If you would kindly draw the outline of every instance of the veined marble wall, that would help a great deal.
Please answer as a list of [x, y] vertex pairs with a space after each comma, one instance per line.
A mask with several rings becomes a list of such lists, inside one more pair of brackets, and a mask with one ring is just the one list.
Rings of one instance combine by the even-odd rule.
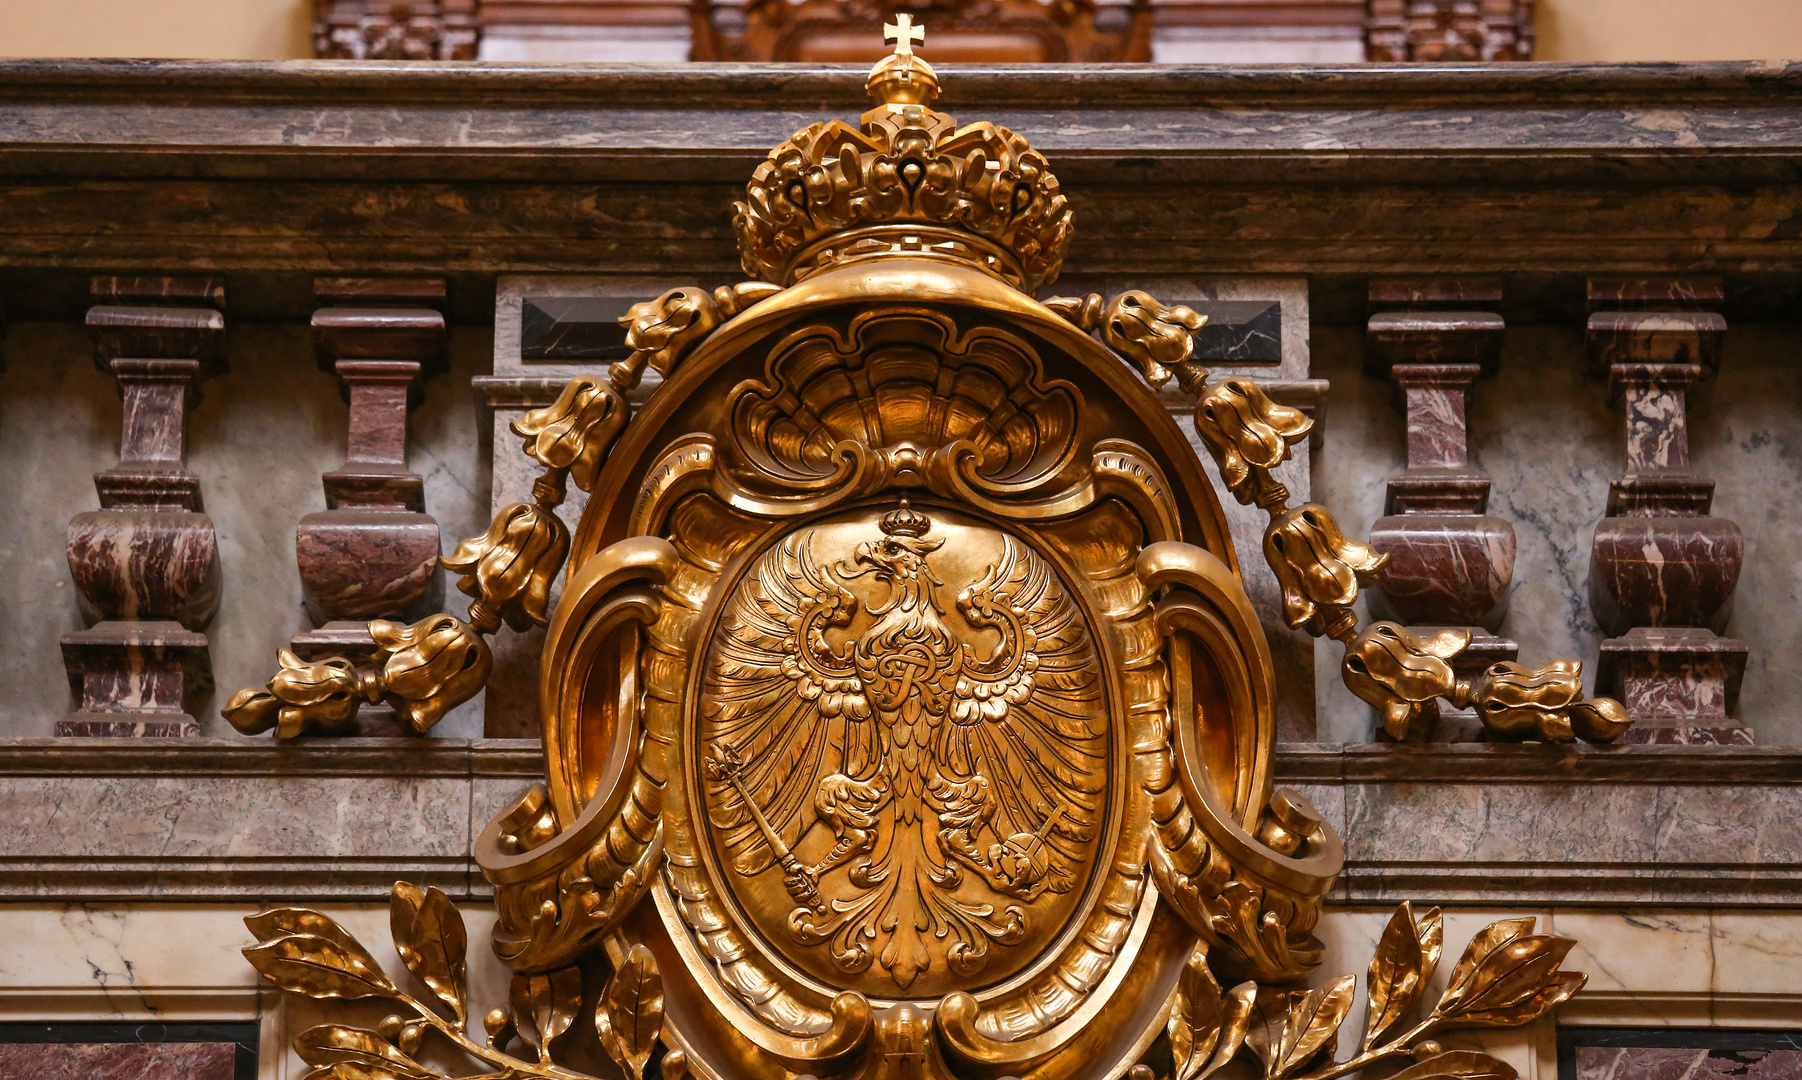
[[[199, 710], [204, 734], [236, 736], [217, 709], [236, 689], [268, 679], [277, 649], [310, 625], [303, 609], [294, 530], [301, 516], [326, 507], [319, 475], [343, 462], [347, 412], [335, 378], [317, 367], [310, 328], [304, 325], [233, 324], [228, 316], [229, 372], [204, 384], [189, 426], [189, 466], [200, 476], [205, 507], [217, 527], [223, 585], [220, 611], [207, 631], [217, 691]], [[66, 559], [65, 529], [71, 516], [98, 506], [92, 475], [117, 458], [121, 404], [114, 380], [95, 367], [87, 331], [77, 323], [16, 323], [8, 327], [0, 392], [0, 499], [11, 517], [0, 552], [0, 681], [0, 736], [46, 736], [72, 706], [58, 641], [63, 633], [82, 628]], [[452, 329], [449, 371], [425, 382], [422, 404], [410, 415], [411, 467], [425, 478], [426, 510], [438, 520], [446, 547], [487, 527], [488, 456], [480, 445], [470, 379], [489, 370], [492, 335], [487, 327]], [[434, 731], [446, 737], [478, 737], [483, 733], [480, 698], [451, 713]], [[462, 615], [468, 599], [447, 582], [448, 610]]]
[[[1592, 686], [1600, 634], [1589, 608], [1587, 580], [1594, 527], [1605, 511], [1609, 482], [1622, 471], [1624, 417], [1608, 405], [1604, 381], [1585, 377], [1583, 326], [1516, 326], [1507, 330], [1499, 373], [1476, 384], [1469, 407], [1472, 461], [1494, 478], [1489, 513], [1513, 521], [1518, 545], [1511, 600], [1499, 633], [1521, 643], [1521, 662], [1536, 666], [1558, 656], [1584, 659], [1586, 686]], [[1802, 714], [1794, 706], [1802, 676], [1802, 451], [1802, 334], [1792, 325], [1730, 323], [1721, 371], [1691, 396], [1691, 459], [1698, 472], [1717, 481], [1712, 515], [1737, 521], [1745, 534], [1746, 558], [1727, 635], [1746, 641], [1752, 649], [1739, 702], [1737, 721], [1755, 729], [1759, 745], [1802, 745]], [[1387, 382], [1364, 374], [1365, 328], [1315, 325], [1311, 374], [1329, 380], [1323, 450], [1313, 456], [1314, 498], [1332, 508], [1349, 535], [1363, 536], [1383, 511], [1386, 480], [1405, 465], [1404, 424]], [[1338, 677], [1340, 649], [1323, 647], [1317, 651], [1318, 738], [1324, 742], [1367, 741], [1375, 727], [1372, 710], [1345, 690]]]
[[[296, 1033], [323, 1021], [373, 1027], [390, 1009], [382, 1003], [310, 1002], [260, 988], [239, 950], [254, 941], [241, 920], [260, 909], [253, 903], [200, 905], [12, 905], [0, 910], [0, 1020], [261, 1020], [259, 1080], [297, 1080], [309, 1070], [287, 1049]], [[1802, 985], [1793, 977], [1802, 938], [1802, 914], [1786, 911], [1595, 912], [1572, 909], [1451, 908], [1445, 910], [1444, 956], [1425, 1000], [1436, 1000], [1466, 942], [1490, 922], [1533, 914], [1540, 931], [1576, 937], [1580, 943], [1562, 966], [1590, 973], [1588, 988], [1559, 1012], [1563, 1024], [1618, 1027], [1702, 1026], [1736, 1028], [1792, 1025], [1802, 1010]], [[1365, 969], [1390, 911], [1330, 908], [1317, 931], [1327, 947], [1321, 975], [1356, 973], [1359, 992], [1342, 1035], [1342, 1057], [1361, 1031]], [[1442, 1040], [1448, 1048], [1481, 1048], [1512, 1064], [1524, 1080], [1556, 1080], [1556, 1027], [1548, 1020], [1520, 1029], [1448, 1033]], [[508, 974], [485, 945], [494, 916], [490, 906], [459, 904], [470, 934], [469, 973], [473, 1016], [505, 1000]], [[320, 905], [356, 936], [393, 975], [405, 975], [391, 946], [386, 905]]]

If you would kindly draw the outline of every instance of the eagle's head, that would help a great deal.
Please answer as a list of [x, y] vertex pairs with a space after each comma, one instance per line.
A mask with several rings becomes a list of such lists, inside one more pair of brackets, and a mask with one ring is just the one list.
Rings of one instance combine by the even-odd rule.
[[919, 577], [924, 572], [926, 556], [943, 545], [944, 540], [905, 535], [886, 535], [880, 540], [860, 542], [854, 549], [852, 564], [866, 568], [855, 572], [859, 575], [872, 573], [877, 580], [890, 584]]

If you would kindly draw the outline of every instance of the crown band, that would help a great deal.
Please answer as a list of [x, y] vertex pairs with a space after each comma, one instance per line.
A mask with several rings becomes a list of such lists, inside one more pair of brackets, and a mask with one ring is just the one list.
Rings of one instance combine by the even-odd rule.
[[783, 269], [782, 278], [792, 283], [837, 266], [872, 258], [911, 257], [945, 260], [980, 267], [1019, 289], [1026, 278], [1013, 252], [979, 235], [947, 226], [913, 223], [867, 226], [825, 236], [798, 252]]

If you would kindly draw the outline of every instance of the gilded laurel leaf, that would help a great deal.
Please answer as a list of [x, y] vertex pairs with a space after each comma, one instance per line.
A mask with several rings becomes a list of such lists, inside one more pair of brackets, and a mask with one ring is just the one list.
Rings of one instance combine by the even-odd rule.
[[634, 945], [609, 982], [596, 1011], [596, 1029], [603, 1045], [613, 1059], [636, 1080], [642, 1080], [646, 1066], [661, 1032], [664, 1013], [663, 985], [653, 954], [644, 945]]
[[1437, 968], [1441, 955], [1443, 940], [1443, 915], [1438, 907], [1430, 909], [1416, 920], [1417, 935], [1421, 945], [1423, 961], [1423, 969], [1422, 980], [1423, 984], [1430, 981]]
[[276, 938], [243, 950], [245, 956], [260, 973], [280, 988], [318, 998], [354, 999], [397, 996], [397, 988], [363, 947], [347, 934], [337, 938], [308, 934], [292, 934]]
[[1264, 1063], [1266, 1076], [1273, 1076], [1282, 1045], [1284, 1032], [1291, 1010], [1308, 996], [1308, 991], [1276, 989], [1268, 986], [1260, 986], [1256, 992], [1245, 1045]]
[[260, 943], [290, 935], [310, 935], [333, 940], [352, 948], [361, 948], [354, 937], [333, 919], [317, 911], [301, 908], [277, 908], [244, 918], [244, 922]]
[[1473, 1051], [1448, 1051], [1412, 1065], [1391, 1076], [1388, 1080], [1515, 1080], [1518, 1072], [1506, 1063], [1489, 1055]]
[[1559, 971], [1559, 966], [1575, 943], [1569, 939], [1532, 934], [1533, 917], [1495, 923], [1472, 940], [1454, 970], [1434, 1014], [1446, 1027], [1512, 1026], [1529, 1022], [1572, 996], [1587, 981], [1585, 974]]
[[1441, 1003], [1441, 1008], [1451, 996], [1454, 989], [1466, 983], [1479, 964], [1498, 947], [1518, 937], [1531, 934], [1536, 922], [1533, 916], [1516, 919], [1499, 921], [1488, 926], [1470, 941], [1450, 976], [1445, 997]]
[[1166, 1029], [1175, 1066], [1175, 1080], [1204, 1080], [1225, 1066], [1245, 1043], [1253, 1017], [1258, 988], [1255, 982], [1245, 982], [1223, 994], [1206, 961], [1206, 947], [1197, 947], [1179, 980]]
[[422, 888], [405, 882], [397, 882], [393, 888], [390, 908], [391, 928], [396, 949], [407, 968], [451, 1009], [459, 1029], [467, 1022], [466, 971], [467, 934], [461, 917], [447, 896], [435, 888]]
[[1212, 1056], [1197, 1075], [1197, 1080], [1204, 1080], [1225, 1067], [1237, 1054], [1246, 1041], [1252, 1021], [1258, 988], [1256, 982], [1248, 981], [1235, 987], [1227, 994], [1220, 1038]]
[[312, 1075], [333, 1080], [361, 1080], [365, 1077], [386, 1080], [432, 1080], [435, 1074], [396, 1048], [376, 1032], [333, 1025], [322, 1025], [303, 1032], [295, 1039], [294, 1051], [305, 1062], [318, 1070]]
[[1293, 1075], [1302, 1069], [1333, 1039], [1351, 1007], [1355, 991], [1355, 976], [1344, 974], [1323, 987], [1308, 992], [1292, 1005], [1284, 1026], [1279, 1050], [1266, 1063], [1266, 1075], [1274, 1080]]
[[551, 1064], [551, 1045], [570, 1028], [581, 1006], [582, 988], [580, 970], [572, 966], [544, 974], [515, 974], [510, 989], [510, 999], [518, 1034], [536, 1048], [540, 1064]]
[[[1367, 989], [1367, 1015], [1362, 1048], [1367, 1051], [1404, 1018], [1420, 999], [1429, 976], [1421, 930], [1414, 920], [1411, 905], [1404, 901], [1393, 914], [1380, 940], [1368, 970]], [[1436, 917], [1438, 913], [1435, 909], [1429, 914]]]
[[1206, 947], [1196, 947], [1180, 977], [1167, 1025], [1167, 1032], [1176, 1069], [1176, 1080], [1193, 1080], [1213, 1052], [1219, 1039], [1224, 1013], [1223, 993], [1208, 966]]

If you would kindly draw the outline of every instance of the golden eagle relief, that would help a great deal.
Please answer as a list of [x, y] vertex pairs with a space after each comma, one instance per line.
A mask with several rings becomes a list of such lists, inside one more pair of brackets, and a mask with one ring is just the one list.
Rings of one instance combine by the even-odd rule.
[[725, 602], [710, 647], [700, 702], [699, 767], [716, 852], [750, 921], [792, 961], [826, 981], [880, 996], [934, 997], [950, 989], [1002, 980], [1044, 949], [1082, 896], [1107, 813], [1109, 746], [1099, 662], [1082, 610], [1046, 559], [1003, 531], [939, 509], [937, 520], [903, 502], [877, 519], [874, 511], [792, 532], [757, 559]]

